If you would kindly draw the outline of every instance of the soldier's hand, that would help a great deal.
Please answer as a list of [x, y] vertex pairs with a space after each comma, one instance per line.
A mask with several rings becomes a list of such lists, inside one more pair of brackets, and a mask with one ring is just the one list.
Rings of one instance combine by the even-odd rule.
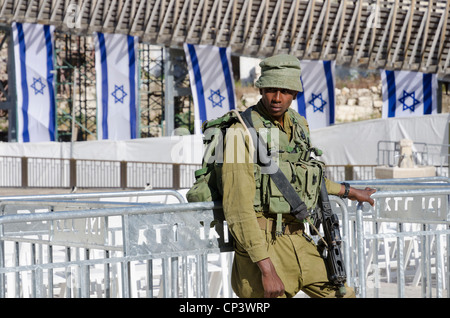
[[270, 259], [271, 258], [266, 258], [256, 263], [261, 271], [262, 279], [262, 283], [264, 290], [264, 298], [275, 298], [284, 295], [285, 288], [283, 283], [276, 272], [275, 268], [273, 264]]
[[376, 190], [372, 188], [367, 187], [364, 189], [358, 189], [351, 187], [349, 192], [348, 197], [351, 200], [356, 200], [359, 202], [367, 202], [373, 206], [374, 206], [374, 201], [371, 197], [372, 194], [376, 192]]

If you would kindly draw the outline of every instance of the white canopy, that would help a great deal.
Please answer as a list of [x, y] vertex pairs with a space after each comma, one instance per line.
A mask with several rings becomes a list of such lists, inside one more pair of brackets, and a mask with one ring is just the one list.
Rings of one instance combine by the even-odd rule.
[[[406, 138], [416, 142], [432, 144], [449, 144], [449, 128], [450, 114], [446, 114], [428, 115], [419, 117], [378, 119], [336, 125], [311, 131], [311, 138], [314, 145], [324, 151], [324, 155], [320, 158], [330, 165], [371, 165], [377, 163], [377, 141], [398, 141]], [[177, 136], [141, 139], [126, 141], [92, 141], [74, 142], [72, 150], [69, 142], [12, 143], [0, 143], [0, 156], [19, 156], [53, 158], [63, 158], [113, 160], [159, 162], [194, 163], [201, 163], [203, 148], [201, 135], [189, 135], [187, 136]]]

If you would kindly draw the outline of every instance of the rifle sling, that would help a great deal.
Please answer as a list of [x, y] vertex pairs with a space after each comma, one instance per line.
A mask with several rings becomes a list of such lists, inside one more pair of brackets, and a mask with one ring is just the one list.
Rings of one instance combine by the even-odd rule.
[[[262, 166], [269, 167], [269, 173], [273, 181], [291, 207], [291, 213], [300, 220], [305, 219], [308, 215], [306, 204], [302, 201], [283, 172], [281, 170], [278, 165], [274, 162], [268, 154], [266, 146], [264, 144], [258, 136], [256, 136], [255, 129], [250, 129], [250, 134], [254, 143], [258, 145], [257, 147], [259, 156], [258, 159], [262, 164]], [[251, 108], [249, 108], [242, 113], [242, 118], [248, 128], [254, 128], [253, 121], [251, 117]], [[270, 168], [275, 167], [275, 170]]]

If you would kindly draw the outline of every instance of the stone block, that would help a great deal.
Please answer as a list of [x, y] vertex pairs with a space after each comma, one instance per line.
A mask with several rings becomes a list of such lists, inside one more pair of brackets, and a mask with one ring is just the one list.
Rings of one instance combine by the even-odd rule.
[[409, 168], [391, 167], [379, 166], [381, 167], [375, 167], [375, 177], [378, 179], [408, 178], [425, 177], [432, 177], [436, 176], [436, 170], [434, 166], [418, 166], [413, 168]]

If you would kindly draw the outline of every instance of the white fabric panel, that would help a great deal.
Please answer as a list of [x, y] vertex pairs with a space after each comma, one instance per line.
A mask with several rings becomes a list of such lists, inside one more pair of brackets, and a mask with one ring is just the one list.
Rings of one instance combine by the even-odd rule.
[[[78, 159], [109, 160], [117, 160], [151, 162], [201, 163], [203, 150], [202, 135], [188, 135], [186, 136], [177, 136], [154, 138], [146, 138], [123, 141], [101, 140], [75, 142], [73, 149], [73, 158]], [[66, 142], [62, 143], [58, 142], [22, 143], [4, 143], [0, 142], [0, 152], [1, 156], [20, 156], [50, 158], [70, 158], [70, 143]]]
[[[371, 165], [376, 164], [377, 144], [379, 140], [392, 141], [398, 141], [405, 138], [430, 144], [448, 144], [450, 113], [417, 117], [411, 117], [379, 119], [342, 124], [311, 130], [311, 137], [313, 145], [323, 150], [325, 154], [320, 158], [330, 165], [363, 164]], [[79, 159], [119, 160], [155, 162], [201, 163], [203, 151], [202, 136], [198, 135], [147, 138], [124, 141], [110, 141], [106, 140], [74, 142], [73, 157]], [[70, 143], [47, 142], [33, 143], [0, 143], [0, 153], [4, 156], [19, 156], [57, 158], [70, 158]]]
[[356, 122], [336, 125], [310, 131], [313, 145], [323, 150], [324, 154], [321, 158], [328, 164], [339, 165], [351, 164], [370, 165], [377, 163], [377, 145], [378, 141], [398, 141], [402, 139], [410, 139], [416, 142], [421, 142], [431, 144], [448, 144], [449, 137], [448, 124], [450, 120], [450, 114], [440, 114], [436, 115], [428, 115], [417, 117], [410, 117], [379, 119]]

